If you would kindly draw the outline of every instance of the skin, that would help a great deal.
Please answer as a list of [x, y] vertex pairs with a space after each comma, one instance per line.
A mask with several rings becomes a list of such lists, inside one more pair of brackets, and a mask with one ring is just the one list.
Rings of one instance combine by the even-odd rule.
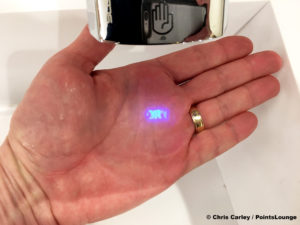
[[[211, 36], [210, 23], [210, 19], [207, 15], [204, 27], [197, 33], [190, 36], [184, 39], [186, 40], [183, 41], [188, 42], [202, 40], [204, 40]], [[197, 4], [200, 6], [206, 5], [206, 11], [209, 15], [210, 13], [210, 8], [211, 4], [210, 0], [196, 0]]]
[[[50, 59], [39, 72], [13, 116], [10, 132], [0, 154], [0, 165], [8, 171], [4, 177], [10, 176], [17, 181], [22, 180], [32, 185], [31, 192], [40, 193], [40, 199], [49, 214], [44, 224], [79, 225], [108, 218], [135, 207], [166, 189], [186, 173], [221, 154], [247, 137], [255, 130], [257, 123], [255, 115], [246, 111], [277, 95], [279, 91], [279, 82], [269, 74], [277, 72], [281, 66], [281, 59], [276, 53], [268, 51], [250, 55], [252, 48], [251, 41], [243, 37], [229, 37], [207, 44], [200, 45], [152, 60], [109, 70], [93, 71], [95, 66], [115, 47], [113, 43], [99, 43], [90, 36], [86, 27], [76, 41]], [[163, 107], [169, 109], [169, 120], [151, 123], [145, 119], [145, 110], [150, 107]], [[189, 111], [192, 105], [196, 106], [202, 115], [206, 128], [202, 133], [196, 135]], [[38, 211], [34, 201], [28, 201], [29, 206]], [[13, 171], [13, 162], [24, 169]], [[32, 210], [36, 217], [39, 222], [38, 213]], [[191, 81], [182, 85], [177, 85], [187, 80]]]

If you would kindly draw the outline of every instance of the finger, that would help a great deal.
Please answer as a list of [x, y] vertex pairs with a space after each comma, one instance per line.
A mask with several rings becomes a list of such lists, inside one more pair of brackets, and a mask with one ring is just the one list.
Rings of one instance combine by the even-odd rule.
[[160, 3], [160, 10], [159, 15], [159, 19], [162, 20], [164, 15], [164, 3]]
[[101, 60], [114, 48], [115, 44], [112, 42], [103, 42], [101, 43], [91, 36], [89, 31], [88, 26], [86, 26], [76, 40], [70, 45], [57, 55], [62, 56], [60, 60], [64, 64], [77, 68], [84, 71], [84, 72], [89, 73], [93, 71], [96, 65], [98, 65]]
[[211, 129], [204, 130], [199, 134], [194, 136], [191, 141], [189, 147], [188, 152], [188, 156], [187, 173], [193, 169], [210, 160], [218, 156], [237, 144], [249, 136], [255, 129], [257, 125], [257, 120], [254, 114], [249, 112], [245, 112]]
[[228, 37], [212, 42], [206, 44], [202, 44], [195, 46], [164, 56], [154, 59], [154, 62], [158, 63], [165, 71], [171, 75], [176, 82], [179, 83], [189, 79], [205, 71], [221, 65], [228, 62], [241, 58], [251, 53], [253, 48], [252, 43], [248, 38], [236, 36]]
[[252, 108], [259, 105], [268, 100], [274, 97], [278, 94], [280, 87], [278, 80], [272, 76], [267, 76], [246, 84], [238, 88], [224, 94], [201, 103], [196, 106], [199, 111], [201, 115], [206, 128], [211, 128], [232, 117], [243, 112], [247, 111]]
[[157, 10], [158, 4], [155, 8], [155, 10], [152, 10], [152, 18], [153, 20], [157, 20], [158, 19], [157, 16], [157, 12], [158, 8]]
[[217, 96], [225, 92], [259, 77], [274, 73], [280, 69], [282, 64], [280, 56], [276, 52], [267, 51], [245, 57], [245, 58], [229, 63], [208, 71], [194, 78], [189, 82], [182, 86], [191, 100], [195, 103]]
[[173, 14], [168, 14], [168, 24], [172, 25], [170, 26], [173, 27]]
[[162, 19], [167, 20], [168, 20], [168, 16], [169, 18], [168, 14], [169, 16], [168, 4], [165, 3], [164, 6], [164, 18]]
[[157, 4], [155, 8], [156, 14], [156, 20], [159, 20], [160, 8], [160, 4]]

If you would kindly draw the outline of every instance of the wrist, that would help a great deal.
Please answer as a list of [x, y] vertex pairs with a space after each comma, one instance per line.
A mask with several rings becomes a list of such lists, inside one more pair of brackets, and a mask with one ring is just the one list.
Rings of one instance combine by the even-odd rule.
[[51, 207], [46, 195], [44, 193], [35, 179], [17, 158], [15, 155], [13, 150], [9, 144], [8, 139], [0, 148], [0, 225], [10, 225], [14, 224], [21, 225], [58, 225], [51, 211]]

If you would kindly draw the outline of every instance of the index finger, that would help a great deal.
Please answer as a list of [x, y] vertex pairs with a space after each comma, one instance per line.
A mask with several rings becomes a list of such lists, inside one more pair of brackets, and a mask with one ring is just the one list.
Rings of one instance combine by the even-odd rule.
[[189, 79], [205, 71], [229, 62], [246, 56], [252, 52], [253, 48], [252, 42], [248, 38], [239, 36], [231, 36], [233, 37], [228, 37], [212, 42], [206, 44], [202, 44], [195, 46], [173, 53], [154, 59], [158, 63], [173, 77], [176, 82], [182, 82]]

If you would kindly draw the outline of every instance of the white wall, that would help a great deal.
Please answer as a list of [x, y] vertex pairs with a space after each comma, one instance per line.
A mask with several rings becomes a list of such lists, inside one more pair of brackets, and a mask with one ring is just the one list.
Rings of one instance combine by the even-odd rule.
[[86, 0], [0, 0], [0, 13], [16, 12], [33, 11], [41, 11], [54, 10], [75, 9], [81, 9], [85, 8], [85, 6]]

